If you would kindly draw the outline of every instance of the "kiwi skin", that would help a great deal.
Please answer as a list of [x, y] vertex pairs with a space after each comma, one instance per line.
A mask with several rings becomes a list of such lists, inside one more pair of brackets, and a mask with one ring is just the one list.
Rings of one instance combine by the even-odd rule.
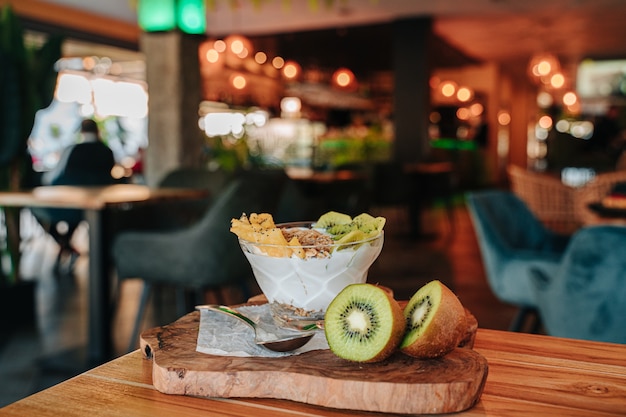
[[[466, 326], [466, 314], [463, 306], [455, 294], [447, 287], [438, 280], [434, 280], [425, 285], [416, 292], [406, 306], [403, 313], [406, 320], [406, 333], [400, 346], [400, 350], [407, 355], [418, 358], [436, 358], [441, 357], [455, 349], [463, 337]], [[412, 316], [414, 309], [425, 296], [429, 297], [432, 306], [429, 313], [430, 319], [426, 318], [423, 329], [412, 329]]]
[[[338, 357], [354, 362], [371, 363], [383, 361], [396, 352], [404, 334], [406, 321], [403, 315], [403, 310], [390, 292], [378, 286], [367, 283], [349, 285], [338, 294], [328, 307], [325, 319], [325, 334], [331, 351]], [[362, 291], [365, 290], [371, 297], [381, 301], [379, 305], [386, 309], [391, 316], [391, 320], [379, 320], [381, 327], [380, 331], [387, 336], [387, 343], [379, 350], [369, 355], [363, 355], [364, 350], [356, 346], [347, 346], [343, 344], [339, 329], [335, 325], [337, 317], [330, 317], [346, 309], [340, 303], [344, 303], [348, 295]]]

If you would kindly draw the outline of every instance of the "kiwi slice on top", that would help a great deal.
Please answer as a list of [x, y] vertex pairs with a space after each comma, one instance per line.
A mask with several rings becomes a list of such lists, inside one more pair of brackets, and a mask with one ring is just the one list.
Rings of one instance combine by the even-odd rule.
[[418, 290], [411, 298], [404, 310], [404, 316], [407, 324], [406, 333], [400, 346], [400, 350], [407, 355], [420, 358], [434, 358], [444, 356], [457, 346], [463, 334], [465, 323], [465, 310], [460, 301], [452, 291], [437, 279], [428, 283]]
[[352, 222], [351, 216], [341, 213], [334, 211], [330, 211], [320, 216], [320, 217], [315, 223], [315, 227], [328, 229], [329, 228], [338, 225], [348, 224]]
[[352, 222], [348, 223], [336, 224], [327, 228], [326, 227], [326, 231], [332, 235], [334, 239], [338, 239], [350, 232], [357, 229], [356, 225]]
[[348, 285], [337, 295], [329, 305], [325, 314], [324, 324], [325, 334], [331, 351], [337, 356], [347, 360], [358, 362], [379, 362], [387, 358], [395, 352], [404, 334], [405, 322], [401, 308], [389, 293], [380, 287], [370, 284], [364, 283]]

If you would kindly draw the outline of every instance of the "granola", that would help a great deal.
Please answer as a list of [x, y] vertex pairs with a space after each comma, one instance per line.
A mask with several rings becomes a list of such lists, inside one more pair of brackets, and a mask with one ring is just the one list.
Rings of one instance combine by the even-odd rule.
[[291, 228], [283, 228], [282, 232], [288, 242], [293, 238], [296, 237], [300, 243], [304, 247], [305, 254], [305, 258], [325, 258], [330, 256], [331, 247], [334, 242], [331, 237], [318, 231], [313, 229]]

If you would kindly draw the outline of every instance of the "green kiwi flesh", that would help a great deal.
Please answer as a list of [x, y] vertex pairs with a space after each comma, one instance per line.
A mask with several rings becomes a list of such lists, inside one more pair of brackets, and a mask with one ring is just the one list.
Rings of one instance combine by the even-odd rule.
[[383, 361], [396, 351], [404, 333], [405, 323], [401, 307], [386, 290], [374, 285], [366, 284], [352, 284], [344, 288], [331, 302], [325, 314], [324, 325], [325, 334], [331, 351], [340, 358], [356, 362], [376, 362]]
[[330, 227], [326, 228], [327, 232], [334, 236], [335, 238], [343, 236], [348, 233], [354, 230], [357, 230], [356, 226], [351, 222], [350, 223], [338, 224], [336, 224]]
[[455, 348], [458, 344], [463, 332], [465, 324], [465, 310], [461, 303], [453, 292], [438, 280], [434, 280], [421, 287], [410, 299], [403, 312], [406, 322], [406, 333], [400, 345], [400, 350], [408, 355], [420, 358], [434, 358], [444, 356]]
[[[386, 220], [383, 216], [375, 217], [367, 213], [363, 213], [353, 218], [348, 215], [334, 211], [329, 211], [321, 216], [313, 226], [317, 228], [323, 228], [331, 235], [334, 240], [339, 241], [348, 235], [353, 234], [341, 242], [352, 242], [357, 240], [361, 240], [376, 236], [383, 230]], [[359, 238], [355, 240], [355, 236], [359, 236]], [[352, 233], [356, 231], [363, 233]]]
[[353, 219], [349, 215], [333, 211], [329, 211], [321, 216], [320, 217], [315, 224], [315, 227], [328, 229], [332, 227], [337, 225], [341, 225], [350, 223]]

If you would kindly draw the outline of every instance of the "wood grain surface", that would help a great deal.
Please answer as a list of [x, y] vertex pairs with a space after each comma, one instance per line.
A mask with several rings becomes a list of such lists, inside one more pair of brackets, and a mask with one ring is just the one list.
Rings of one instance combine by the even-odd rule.
[[141, 349], [145, 356], [153, 361], [152, 379], [154, 387], [162, 393], [217, 398], [266, 398], [285, 399], [332, 408], [397, 413], [435, 414], [461, 411], [473, 407], [480, 398], [488, 373], [487, 359], [469, 348], [459, 348], [442, 358], [434, 360], [419, 360], [399, 353], [384, 362], [370, 364], [354, 363], [339, 358], [327, 350], [310, 352], [283, 358], [244, 358], [207, 355], [195, 351], [199, 324], [199, 312], [194, 312], [169, 325], [148, 330], [141, 335]]
[[[478, 329], [473, 349], [489, 360], [489, 374], [482, 395], [475, 406], [453, 415], [467, 417], [526, 417], [530, 416], [553, 417], [625, 417], [626, 402], [626, 345], [558, 338], [546, 336]], [[350, 417], [366, 415], [363, 411], [323, 407], [300, 402], [266, 398], [213, 398], [163, 394], [153, 387], [153, 362], [138, 350], [107, 363], [0, 409], [0, 417], [22, 417], [26, 416], [49, 417], [109, 417], [132, 416], [157, 417], [251, 417]], [[376, 416], [393, 415], [382, 413], [367, 415]]]

